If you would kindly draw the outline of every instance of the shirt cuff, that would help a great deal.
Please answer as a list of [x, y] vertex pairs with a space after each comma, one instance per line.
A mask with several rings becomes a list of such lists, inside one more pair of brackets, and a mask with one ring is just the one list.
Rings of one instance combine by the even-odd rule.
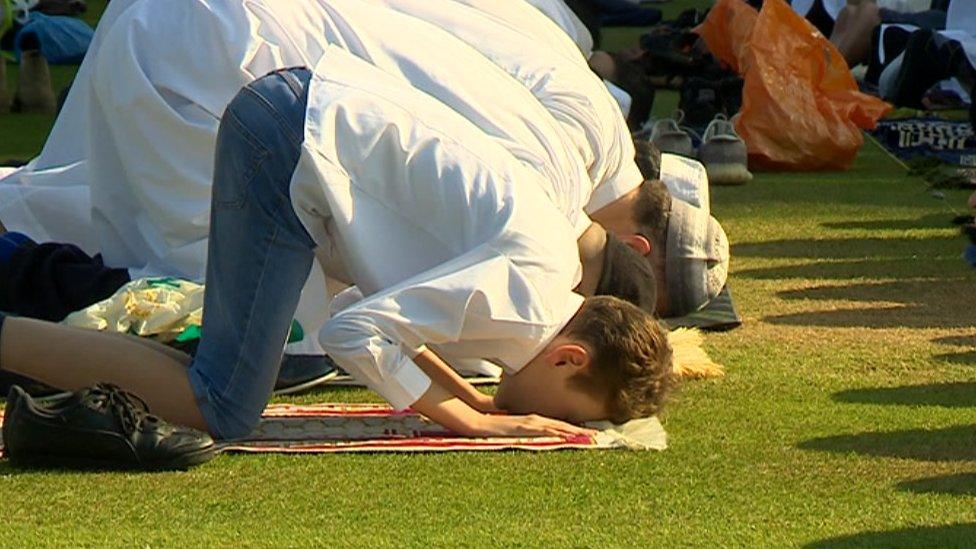
[[598, 211], [641, 185], [643, 181], [643, 177], [634, 159], [626, 159], [618, 172], [612, 179], [608, 179], [596, 186], [585, 209], [588, 215]]
[[396, 372], [391, 378], [380, 386], [371, 387], [382, 396], [397, 410], [407, 409], [423, 396], [431, 386], [431, 380], [408, 356], [402, 356]]

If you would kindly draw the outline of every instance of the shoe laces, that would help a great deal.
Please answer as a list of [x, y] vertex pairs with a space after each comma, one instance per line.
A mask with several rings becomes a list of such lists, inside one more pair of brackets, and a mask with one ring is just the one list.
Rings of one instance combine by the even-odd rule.
[[143, 399], [131, 393], [124, 391], [116, 385], [107, 383], [101, 383], [94, 386], [89, 392], [88, 396], [96, 406], [105, 409], [109, 409], [117, 419], [126, 435], [130, 435], [141, 427], [144, 422], [158, 422], [159, 418], [149, 412], [149, 407]]
[[703, 140], [708, 140], [718, 135], [728, 135], [736, 138], [740, 138], [734, 127], [734, 123], [737, 119], [739, 115], [737, 114], [730, 119], [723, 113], [718, 113], [708, 125], [703, 135]]

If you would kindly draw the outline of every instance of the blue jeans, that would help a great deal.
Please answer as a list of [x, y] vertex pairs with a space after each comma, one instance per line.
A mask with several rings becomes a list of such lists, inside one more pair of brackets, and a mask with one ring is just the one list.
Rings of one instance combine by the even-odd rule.
[[305, 116], [311, 73], [306, 69], [285, 69], [262, 77], [240, 91], [227, 107], [217, 137], [202, 337], [198, 351], [189, 369], [189, 379], [199, 406], [212, 434], [223, 440], [247, 436], [257, 424], [273, 390], [284, 347], [303, 286], [312, 267], [315, 244], [294, 211], [290, 196], [290, 184], [298, 162], [304, 137]]

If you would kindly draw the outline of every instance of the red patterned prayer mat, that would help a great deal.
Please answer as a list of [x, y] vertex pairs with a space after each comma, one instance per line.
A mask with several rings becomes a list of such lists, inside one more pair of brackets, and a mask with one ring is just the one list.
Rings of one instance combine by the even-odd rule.
[[543, 451], [578, 449], [609, 449], [662, 450], [667, 447], [666, 434], [657, 418], [636, 420], [622, 426], [601, 423], [591, 425], [601, 430], [595, 435], [567, 437], [466, 437], [457, 435], [410, 410], [396, 411], [387, 404], [327, 404], [308, 405], [272, 404], [265, 410], [260, 426], [247, 439], [219, 444], [221, 452], [310, 454], [363, 452], [431, 452], [516, 450]]

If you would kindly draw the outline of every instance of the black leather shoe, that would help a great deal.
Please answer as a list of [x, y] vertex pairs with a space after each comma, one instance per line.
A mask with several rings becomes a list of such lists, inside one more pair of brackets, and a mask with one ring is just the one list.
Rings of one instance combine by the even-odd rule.
[[5, 453], [13, 465], [52, 467], [161, 470], [186, 468], [206, 462], [214, 457], [216, 448], [210, 436], [198, 430], [170, 424], [149, 413], [148, 407], [141, 399], [110, 384], [99, 384], [74, 393], [64, 399], [43, 405], [37, 403], [18, 386], [12, 386], [8, 395], [2, 430]]

